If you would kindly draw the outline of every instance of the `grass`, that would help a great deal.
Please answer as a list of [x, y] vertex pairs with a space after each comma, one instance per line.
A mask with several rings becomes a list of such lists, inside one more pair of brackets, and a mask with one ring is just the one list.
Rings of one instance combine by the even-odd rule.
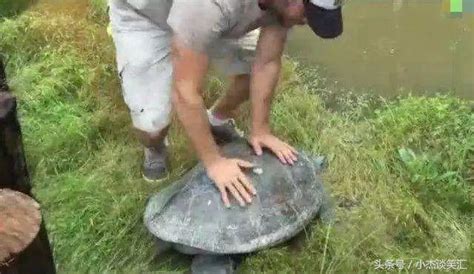
[[[389, 101], [369, 96], [335, 96], [318, 72], [301, 69], [301, 65], [287, 58], [272, 113], [273, 128], [277, 134], [304, 150], [329, 155], [330, 166], [324, 178], [337, 206], [335, 223], [329, 227], [316, 222], [308, 232], [307, 241], [298, 253], [287, 247], [271, 248], [246, 259], [242, 267], [242, 273], [336, 273], [375, 272], [374, 261], [392, 259], [460, 259], [469, 260], [463, 265], [472, 269], [471, 222], [472, 210], [471, 192], [474, 161], [474, 116], [470, 102], [450, 96], [419, 97], [409, 96]], [[9, 82], [18, 98], [26, 152], [35, 192], [42, 205], [59, 273], [148, 272], [185, 271], [189, 265], [189, 259], [178, 255], [158, 261], [154, 259], [153, 240], [142, 225], [142, 215], [147, 197], [162, 187], [142, 181], [140, 173], [141, 150], [131, 131], [128, 113], [122, 101], [115, 69], [113, 44], [105, 32], [104, 6], [101, 1], [42, 1], [19, 16], [0, 22], [0, 52], [8, 61]], [[191, 167], [197, 160], [188, 153], [190, 146], [175, 118], [171, 133], [173, 173], [170, 182]], [[206, 101], [208, 105], [220, 94], [225, 84], [217, 78], [210, 76]], [[244, 129], [248, 124], [248, 117], [242, 115], [238, 122]]]

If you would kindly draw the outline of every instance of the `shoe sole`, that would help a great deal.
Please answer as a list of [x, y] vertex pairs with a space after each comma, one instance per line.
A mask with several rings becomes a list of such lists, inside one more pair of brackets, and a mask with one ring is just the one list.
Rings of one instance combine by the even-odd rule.
[[157, 183], [167, 180], [169, 178], [169, 174], [168, 174], [164, 177], [156, 179], [152, 179], [148, 178], [142, 173], [142, 177], [146, 182], [151, 183]]

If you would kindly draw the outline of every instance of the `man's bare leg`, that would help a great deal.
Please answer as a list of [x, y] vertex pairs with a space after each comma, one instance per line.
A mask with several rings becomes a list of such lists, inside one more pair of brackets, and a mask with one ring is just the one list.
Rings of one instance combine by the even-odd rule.
[[250, 74], [242, 74], [240, 75], [235, 75], [230, 78], [231, 83], [225, 95], [218, 100], [212, 109], [212, 113], [218, 118], [223, 120], [235, 117], [237, 114], [239, 106], [243, 103], [249, 99]]
[[169, 129], [169, 126], [168, 126], [162, 130], [155, 133], [151, 133], [139, 130], [140, 129], [135, 129], [135, 131], [136, 135], [140, 142], [142, 144], [146, 147], [152, 148], [156, 148], [160, 146], [165, 140]]
[[159, 181], [163, 179], [167, 178], [168, 172], [168, 154], [167, 150], [166, 137], [168, 132], [169, 126], [164, 129], [158, 132], [154, 133], [145, 132], [137, 129], [135, 129], [137, 136], [139, 140], [144, 146], [144, 153], [145, 157], [143, 169], [143, 176], [145, 180], [153, 182]]
[[219, 99], [211, 109], [209, 115], [211, 126], [211, 131], [217, 143], [222, 144], [230, 142], [241, 138], [243, 135], [235, 126], [232, 118], [237, 115], [239, 106], [249, 98], [249, 91], [250, 75], [242, 74], [242, 75], [231, 76], [231, 83], [228, 90], [224, 96]]

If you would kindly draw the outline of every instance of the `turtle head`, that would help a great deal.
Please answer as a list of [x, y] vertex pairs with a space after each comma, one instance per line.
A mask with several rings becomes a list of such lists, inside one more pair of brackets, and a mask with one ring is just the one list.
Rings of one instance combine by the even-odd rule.
[[315, 170], [318, 174], [323, 172], [328, 166], [328, 160], [326, 156], [323, 156], [319, 155], [317, 156], [313, 156], [311, 159]]

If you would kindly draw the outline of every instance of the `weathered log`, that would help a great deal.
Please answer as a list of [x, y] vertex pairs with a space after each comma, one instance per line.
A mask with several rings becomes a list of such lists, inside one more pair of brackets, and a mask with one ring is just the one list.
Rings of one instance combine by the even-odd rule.
[[0, 262], [7, 262], [22, 251], [27, 248], [36, 237], [40, 229], [41, 221], [40, 206], [34, 199], [22, 193], [8, 189], [0, 189], [0, 244]]
[[[6, 188], [23, 193], [31, 197], [31, 187], [23, 150], [21, 130], [17, 117], [16, 108], [16, 100], [12, 95], [6, 92], [0, 92], [0, 188]], [[0, 260], [0, 273], [5, 274], [35, 273], [47, 274], [56, 272], [52, 254], [44, 223], [41, 223], [39, 232], [30, 245], [5, 263]], [[8, 91], [5, 74], [3, 70], [3, 65], [0, 64], [0, 90]], [[0, 225], [4, 224], [4, 220], [0, 219]]]

